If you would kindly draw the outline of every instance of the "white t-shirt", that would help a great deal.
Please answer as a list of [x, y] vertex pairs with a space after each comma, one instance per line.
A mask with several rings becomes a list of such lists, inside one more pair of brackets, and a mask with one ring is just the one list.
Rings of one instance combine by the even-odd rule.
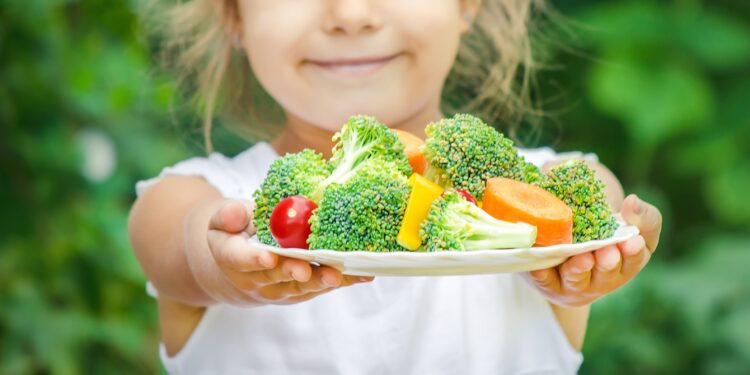
[[[517, 274], [490, 275], [435, 277], [376, 277], [373, 282], [341, 288], [299, 304], [245, 308], [222, 305], [209, 307], [187, 343], [179, 353], [170, 357], [160, 345], [161, 359], [168, 372], [178, 374], [549, 374], [576, 374], [583, 356], [569, 344], [548, 303], [540, 293]], [[233, 158], [214, 153], [208, 157], [195, 157], [164, 169], [158, 177], [136, 183], [138, 195], [165, 175], [191, 175], [203, 177], [227, 198], [250, 199], [261, 183], [271, 163], [279, 156], [267, 143], [260, 143]], [[557, 154], [549, 148], [520, 150], [528, 161], [537, 165], [561, 157], [582, 157], [595, 160], [596, 156], [577, 153]]]

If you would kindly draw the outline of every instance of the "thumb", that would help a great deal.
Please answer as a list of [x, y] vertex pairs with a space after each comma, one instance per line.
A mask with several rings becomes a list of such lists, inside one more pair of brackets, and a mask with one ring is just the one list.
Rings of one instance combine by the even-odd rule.
[[627, 223], [638, 227], [641, 235], [644, 239], [649, 250], [653, 252], [658, 245], [662, 224], [662, 216], [660, 212], [656, 207], [641, 200], [635, 194], [631, 194], [624, 200], [621, 213], [623, 218]]
[[254, 228], [247, 228], [252, 227], [253, 207], [252, 202], [236, 200], [226, 200], [220, 207], [211, 218], [209, 224], [209, 229], [220, 230], [230, 233], [238, 233], [250, 229], [255, 232]]

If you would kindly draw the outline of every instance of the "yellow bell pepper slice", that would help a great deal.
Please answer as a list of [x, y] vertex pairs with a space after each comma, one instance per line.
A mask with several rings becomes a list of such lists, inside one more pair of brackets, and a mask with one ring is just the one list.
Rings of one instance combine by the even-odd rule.
[[443, 193], [443, 189], [439, 186], [416, 172], [415, 173], [410, 176], [409, 180], [412, 190], [408, 200], [403, 220], [397, 238], [397, 242], [402, 246], [410, 250], [417, 250], [421, 245], [422, 241], [419, 232], [421, 223], [426, 219], [433, 201], [439, 197]]

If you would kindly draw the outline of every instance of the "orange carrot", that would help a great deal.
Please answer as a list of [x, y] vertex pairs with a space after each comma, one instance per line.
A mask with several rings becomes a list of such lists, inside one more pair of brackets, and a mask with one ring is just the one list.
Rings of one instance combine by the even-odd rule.
[[425, 143], [422, 139], [409, 132], [397, 129], [393, 129], [398, 135], [401, 141], [405, 146], [405, 153], [408, 158], [413, 171], [416, 173], [423, 174], [427, 166], [427, 162], [425, 157], [421, 150], [421, 146]]
[[537, 227], [537, 238], [535, 246], [546, 246], [560, 244], [572, 243], [573, 212], [562, 200], [545, 190], [537, 186], [506, 178], [499, 177], [488, 179], [482, 209], [497, 219], [512, 222], [524, 222]]

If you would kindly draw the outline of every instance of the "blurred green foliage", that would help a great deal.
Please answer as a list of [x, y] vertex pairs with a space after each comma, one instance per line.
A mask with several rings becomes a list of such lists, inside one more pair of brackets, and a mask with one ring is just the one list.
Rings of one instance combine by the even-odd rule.
[[563, 126], [560, 148], [592, 150], [619, 176], [627, 191], [637, 193], [663, 210], [665, 222], [660, 245], [651, 264], [633, 282], [594, 305], [584, 352], [583, 374], [731, 374], [750, 373], [750, 281], [746, 272], [750, 264], [750, 49], [750, 1], [568, 1], [558, 7], [572, 30], [553, 62], [563, 68], [542, 75], [542, 92], [549, 96], [557, 93], [570, 108], [558, 117]]
[[151, 75], [150, 55], [137, 38], [132, 3], [119, 1], [3, 1], [0, 16], [0, 203], [0, 370], [2, 374], [33, 373], [154, 373], [159, 368], [156, 347], [158, 343], [155, 304], [144, 292], [144, 278], [132, 254], [127, 237], [127, 212], [134, 198], [134, 181], [158, 173], [165, 163], [173, 163], [187, 155], [185, 148], [171, 140], [170, 118], [169, 104], [175, 88]]
[[[595, 304], [585, 346], [582, 373], [632, 374], [745, 373], [750, 372], [750, 226], [750, 17], [750, 1], [579, 1], [556, 4], [567, 20], [568, 31], [555, 36], [561, 46], [552, 60], [559, 68], [543, 72], [538, 81], [552, 108], [563, 106], [556, 118], [563, 125], [557, 148], [593, 151], [620, 176], [627, 191], [637, 192], [661, 208], [666, 220], [661, 244], [652, 263], [638, 278], [621, 290]], [[154, 71], [154, 53], [139, 35], [135, 1], [75, 0], [3, 0], [0, 4], [0, 302], [0, 373], [158, 373], [156, 305], [144, 292], [144, 279], [127, 242], [126, 215], [134, 199], [134, 181], [155, 175], [163, 167], [200, 151], [198, 130], [177, 138], [173, 123], [195, 123], [174, 108], [175, 86]], [[247, 145], [239, 140], [219, 143], [230, 154]]]

